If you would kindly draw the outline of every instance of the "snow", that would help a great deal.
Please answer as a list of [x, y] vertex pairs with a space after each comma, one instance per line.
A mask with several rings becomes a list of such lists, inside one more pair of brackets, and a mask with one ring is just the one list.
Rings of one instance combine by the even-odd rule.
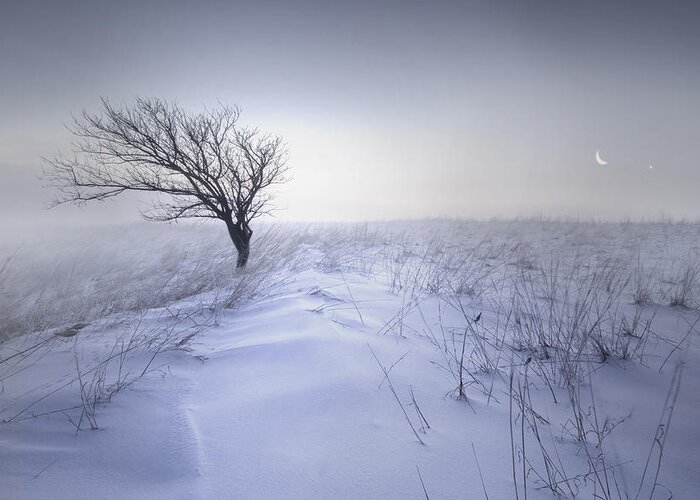
[[[285, 260], [273, 274], [275, 285], [240, 299], [234, 307], [221, 307], [219, 291], [206, 289], [185, 298], [176, 293], [166, 306], [120, 311], [92, 319], [72, 337], [55, 336], [71, 324], [56, 325], [9, 339], [0, 345], [0, 437], [0, 498], [425, 498], [421, 479], [430, 498], [484, 498], [515, 498], [513, 464], [520, 497], [524, 494], [522, 458], [525, 447], [528, 498], [552, 498], [539, 474], [546, 476], [542, 452], [550, 452], [556, 467], [572, 480], [561, 490], [585, 499], [602, 493], [584, 450], [601, 460], [591, 425], [593, 409], [599, 422], [618, 423], [605, 438], [602, 450], [612, 499], [636, 494], [676, 368], [683, 361], [682, 377], [654, 498], [693, 498], [700, 485], [696, 472], [700, 466], [698, 322], [694, 288], [687, 308], [666, 305], [678, 282], [667, 279], [697, 256], [697, 226], [640, 225], [616, 226], [532, 222], [468, 224], [442, 221], [339, 228], [311, 228], [293, 242], [304, 258]], [[516, 341], [499, 344], [489, 332], [508, 333], [503, 297], [514, 292], [505, 277], [540, 272], [551, 255], [572, 260], [571, 248], [596, 270], [610, 257], [632, 273], [637, 266], [635, 255], [647, 269], [654, 304], [632, 305], [633, 285], [616, 299], [615, 310], [630, 320], [638, 307], [653, 326], [639, 357], [580, 358], [582, 380], [576, 384], [589, 431], [587, 446], [575, 440], [569, 390], [552, 376], [550, 388], [536, 370], [549, 366], [538, 351], [518, 350]], [[77, 373], [81, 370], [84, 390], [101, 380], [92, 369], [108, 358], [92, 431], [85, 415]], [[510, 381], [511, 372], [515, 389], [529, 387], [529, 405], [543, 419], [538, 423], [542, 447], [523, 423]], [[466, 399], [458, 397], [454, 352], [459, 353], [470, 320], [474, 331], [466, 339]], [[653, 458], [639, 497], [649, 499], [656, 462]], [[557, 292], [556, 304], [576, 303], [577, 296]], [[479, 339], [485, 342], [490, 361], [480, 358]], [[477, 369], [480, 361], [497, 364], [497, 370]], [[447, 294], [459, 285], [470, 293]], [[443, 275], [427, 262], [437, 262]]]

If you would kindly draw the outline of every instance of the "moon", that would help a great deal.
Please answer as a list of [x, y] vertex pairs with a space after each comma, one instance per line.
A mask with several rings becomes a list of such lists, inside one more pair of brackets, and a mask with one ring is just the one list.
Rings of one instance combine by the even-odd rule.
[[607, 165], [608, 163], [608, 162], [602, 159], [600, 155], [600, 151], [596, 151], [596, 160], [597, 164], [602, 165]]

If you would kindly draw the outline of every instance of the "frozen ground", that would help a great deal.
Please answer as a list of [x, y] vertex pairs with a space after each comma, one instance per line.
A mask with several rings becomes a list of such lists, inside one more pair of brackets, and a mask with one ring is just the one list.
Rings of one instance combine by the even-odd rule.
[[0, 325], [4, 339], [0, 352], [0, 498], [432, 498], [670, 498], [695, 498], [700, 482], [699, 366], [700, 226], [689, 224], [595, 224], [534, 221], [481, 223], [430, 221], [348, 226], [284, 226], [260, 229], [250, 270], [234, 273], [230, 248], [218, 228], [135, 226], [8, 244], [0, 255]]

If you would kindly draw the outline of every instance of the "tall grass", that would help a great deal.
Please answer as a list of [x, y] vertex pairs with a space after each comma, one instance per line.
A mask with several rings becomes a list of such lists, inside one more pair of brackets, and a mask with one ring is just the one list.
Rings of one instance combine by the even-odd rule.
[[227, 236], [214, 227], [136, 225], [126, 227], [84, 231], [47, 240], [37, 239], [28, 241], [4, 258], [0, 256], [0, 340], [19, 335], [91, 321], [119, 312], [136, 312], [165, 306], [182, 299], [215, 291], [215, 297], [205, 299], [216, 305], [231, 307], [239, 300], [260, 294], [272, 281], [272, 274], [283, 266], [291, 266], [299, 248], [298, 238], [290, 238], [290, 233], [283, 234], [273, 226], [263, 226], [255, 235], [251, 260], [247, 268], [237, 271], [235, 267], [235, 252]]

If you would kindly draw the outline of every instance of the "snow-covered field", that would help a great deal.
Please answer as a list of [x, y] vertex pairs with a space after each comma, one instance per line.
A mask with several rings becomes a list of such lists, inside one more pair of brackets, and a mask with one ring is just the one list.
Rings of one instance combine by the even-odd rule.
[[698, 498], [700, 461], [700, 225], [678, 223], [614, 224], [547, 221], [467, 222], [437, 220], [349, 225], [282, 225], [258, 227], [249, 269], [235, 272], [233, 250], [220, 227], [144, 225], [96, 229], [0, 245], [0, 498], [379, 498], [642, 498]]

